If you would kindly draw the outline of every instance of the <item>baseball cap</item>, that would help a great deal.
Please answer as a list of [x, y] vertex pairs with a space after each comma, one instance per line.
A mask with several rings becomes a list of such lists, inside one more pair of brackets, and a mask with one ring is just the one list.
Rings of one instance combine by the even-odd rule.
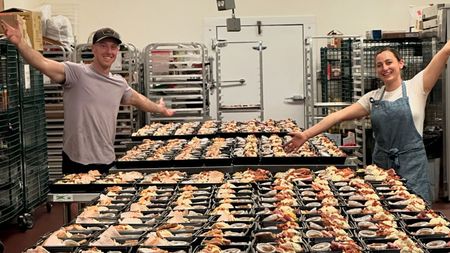
[[110, 28], [101, 28], [94, 33], [92, 43], [94, 44], [104, 39], [109, 38], [113, 39], [119, 44], [123, 43], [122, 42], [120, 38], [120, 35], [112, 29]]

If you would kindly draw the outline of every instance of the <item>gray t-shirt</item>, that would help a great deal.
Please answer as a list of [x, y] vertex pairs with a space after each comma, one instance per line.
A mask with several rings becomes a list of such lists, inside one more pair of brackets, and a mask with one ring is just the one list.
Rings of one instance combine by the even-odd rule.
[[95, 71], [92, 65], [81, 64], [69, 62], [64, 62], [66, 82], [63, 84], [64, 92], [64, 134], [63, 149], [72, 161], [84, 164], [109, 164], [115, 160], [114, 143], [115, 138], [117, 117], [120, 105], [122, 101], [126, 101], [132, 95], [132, 89], [122, 76], [110, 74], [105, 76]]

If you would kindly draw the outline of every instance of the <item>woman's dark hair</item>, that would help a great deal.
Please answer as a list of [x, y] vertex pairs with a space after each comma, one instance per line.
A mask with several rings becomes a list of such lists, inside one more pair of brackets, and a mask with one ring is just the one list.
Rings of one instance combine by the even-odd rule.
[[384, 47], [380, 49], [376, 52], [375, 57], [376, 57], [381, 53], [385, 51], [389, 51], [389, 52], [393, 53], [393, 54], [398, 61], [399, 61], [403, 58], [400, 55], [398, 51], [390, 47]]

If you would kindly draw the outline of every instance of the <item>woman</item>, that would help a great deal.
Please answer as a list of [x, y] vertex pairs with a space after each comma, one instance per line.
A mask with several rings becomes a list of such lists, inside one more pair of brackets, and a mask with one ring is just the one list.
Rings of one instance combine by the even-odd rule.
[[373, 162], [381, 168], [395, 168], [398, 174], [407, 180], [407, 186], [431, 204], [431, 190], [430, 181], [428, 176], [427, 159], [422, 137], [426, 100], [444, 68], [450, 54], [450, 40], [444, 46], [433, 58], [426, 68], [420, 72], [410, 80], [403, 81], [401, 77], [401, 71], [404, 67], [404, 62], [395, 50], [387, 47], [376, 53], [376, 68], [377, 76], [385, 83], [382, 87], [366, 94], [355, 103], [343, 109], [329, 115], [312, 127], [302, 132], [290, 133], [293, 137], [291, 141], [286, 144], [285, 149], [289, 152], [294, 151], [310, 138], [325, 131], [334, 125], [343, 121], [356, 119], [370, 115], [375, 141], [375, 146], [373, 154]]

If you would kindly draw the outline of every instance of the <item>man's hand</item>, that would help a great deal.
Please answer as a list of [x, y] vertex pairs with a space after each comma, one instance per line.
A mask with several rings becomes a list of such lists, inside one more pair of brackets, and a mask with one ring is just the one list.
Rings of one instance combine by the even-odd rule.
[[19, 27], [13, 27], [5, 22], [4, 20], [0, 20], [0, 24], [2, 27], [5, 35], [9, 41], [15, 45], [18, 45], [22, 40], [22, 36], [20, 24]]
[[300, 147], [308, 140], [308, 137], [302, 132], [293, 132], [295, 133], [290, 133], [288, 134], [292, 136], [292, 138], [289, 142], [284, 145], [284, 150], [289, 153], [290, 153], [297, 150]]
[[165, 116], [170, 116], [174, 115], [175, 111], [166, 107], [165, 105], [165, 101], [164, 103], [163, 98], [160, 98], [158, 105], [159, 110], [160, 108], [160, 113], [164, 115]]

